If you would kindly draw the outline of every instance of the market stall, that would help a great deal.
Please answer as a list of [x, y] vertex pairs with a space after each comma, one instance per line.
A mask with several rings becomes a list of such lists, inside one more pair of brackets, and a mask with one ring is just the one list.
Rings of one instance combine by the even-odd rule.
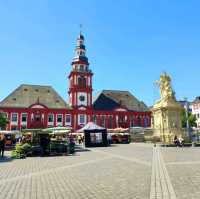
[[18, 131], [10, 131], [0, 130], [0, 134], [4, 134], [5, 138], [5, 145], [7, 146], [11, 146], [16, 143], [16, 139], [17, 141], [20, 136], [21, 138], [21, 133]]
[[130, 143], [130, 136], [129, 129], [127, 128], [117, 128], [113, 129], [108, 129], [108, 133], [109, 133], [112, 139], [110, 140], [112, 140], [111, 143], [128, 143], [126, 144]]
[[71, 133], [72, 128], [70, 127], [55, 127], [53, 128], [48, 128], [43, 130], [43, 132], [49, 132], [50, 137], [49, 146], [49, 150], [50, 154], [58, 154], [63, 153], [61, 154], [67, 153], [69, 152], [70, 138], [68, 135]]
[[77, 133], [79, 133], [84, 132], [84, 136], [85, 144], [86, 147], [96, 147], [101, 146], [103, 147], [108, 146], [107, 133], [107, 132], [106, 128], [101, 127], [92, 122], [87, 123], [84, 127], [77, 131]]
[[69, 144], [69, 140], [67, 136], [71, 131], [71, 128], [65, 127], [53, 127], [55, 128], [39, 129], [29, 129], [23, 130], [23, 134], [22, 138], [20, 142], [22, 144], [28, 144], [31, 146], [31, 150], [29, 151], [29, 155], [34, 155], [32, 156], [39, 155], [49, 155], [62, 154], [66, 154], [70, 151], [68, 150]]

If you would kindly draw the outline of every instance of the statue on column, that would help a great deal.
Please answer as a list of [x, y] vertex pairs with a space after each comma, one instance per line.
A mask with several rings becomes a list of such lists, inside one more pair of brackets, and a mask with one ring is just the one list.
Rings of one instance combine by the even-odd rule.
[[171, 99], [176, 100], [175, 97], [175, 93], [172, 88], [171, 83], [171, 78], [165, 71], [164, 73], [160, 75], [160, 79], [156, 81], [156, 84], [159, 86], [160, 90], [160, 98], [159, 102], [165, 102], [170, 100]]
[[163, 73], [160, 75], [160, 79], [155, 83], [159, 86], [160, 90], [160, 99], [156, 102], [151, 110], [152, 110], [152, 115], [154, 119], [153, 127], [154, 129], [154, 136], [159, 137], [162, 142], [168, 143], [172, 143], [175, 135], [180, 135], [181, 133], [181, 116], [180, 118], [182, 108], [180, 104], [176, 101], [175, 94], [175, 93], [172, 88], [171, 83], [171, 78], [167, 73]]

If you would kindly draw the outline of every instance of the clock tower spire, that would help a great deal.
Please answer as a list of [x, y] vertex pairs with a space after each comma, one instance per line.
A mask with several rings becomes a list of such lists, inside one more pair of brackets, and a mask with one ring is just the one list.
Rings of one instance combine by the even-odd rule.
[[84, 42], [85, 42], [83, 34], [81, 32], [78, 36], [75, 51], [75, 55], [72, 61], [71, 66], [72, 64], [72, 69], [68, 78], [69, 78], [69, 103], [73, 108], [77, 108], [83, 107], [87, 108], [87, 109], [92, 107], [92, 78], [93, 74], [91, 70], [89, 68], [89, 64], [88, 59], [86, 55], [86, 50]]

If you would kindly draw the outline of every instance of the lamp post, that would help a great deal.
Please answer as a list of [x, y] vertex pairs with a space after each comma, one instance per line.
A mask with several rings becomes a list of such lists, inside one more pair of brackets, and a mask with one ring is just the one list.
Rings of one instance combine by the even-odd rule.
[[185, 98], [185, 107], [184, 105], [185, 111], [186, 121], [186, 125], [187, 133], [191, 140], [190, 129], [189, 121], [188, 114], [189, 116], [188, 111], [189, 108], [187, 98]]

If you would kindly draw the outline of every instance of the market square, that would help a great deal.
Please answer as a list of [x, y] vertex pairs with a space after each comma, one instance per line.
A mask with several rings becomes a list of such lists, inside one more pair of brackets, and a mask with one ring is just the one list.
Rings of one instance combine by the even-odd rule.
[[[155, 147], [151, 144], [138, 143], [136, 144], [121, 144], [106, 148], [93, 148], [88, 151], [80, 152], [73, 156], [42, 157], [30, 158], [19, 160], [6, 160], [0, 162], [0, 182], [1, 198], [4, 199], [10, 198], [14, 199], [45, 198], [123, 198], [142, 198], [146, 199], [153, 198], [172, 198], [174, 192], [176, 196], [175, 198], [198, 198], [199, 194], [199, 189], [200, 177], [198, 174], [200, 161], [199, 152], [200, 148], [168, 148], [158, 147], [162, 157], [163, 164], [167, 170], [168, 180], [163, 170], [156, 167], [160, 177], [164, 175], [165, 177], [162, 182], [156, 182], [152, 184], [153, 179], [152, 164], [154, 165], [153, 153]], [[168, 190], [172, 184], [173, 190]]]
[[93, 1], [30, 1], [21, 0], [17, 1], [0, 1], [0, 164], [0, 199], [188, 199], [199, 198], [200, 192], [200, 103], [199, 84], [200, 63], [199, 58], [200, 50], [199, 35], [200, 31], [199, 24], [200, 17], [199, 12], [200, 2], [196, 0], [192, 1], [149, 1], [145, 0]]

